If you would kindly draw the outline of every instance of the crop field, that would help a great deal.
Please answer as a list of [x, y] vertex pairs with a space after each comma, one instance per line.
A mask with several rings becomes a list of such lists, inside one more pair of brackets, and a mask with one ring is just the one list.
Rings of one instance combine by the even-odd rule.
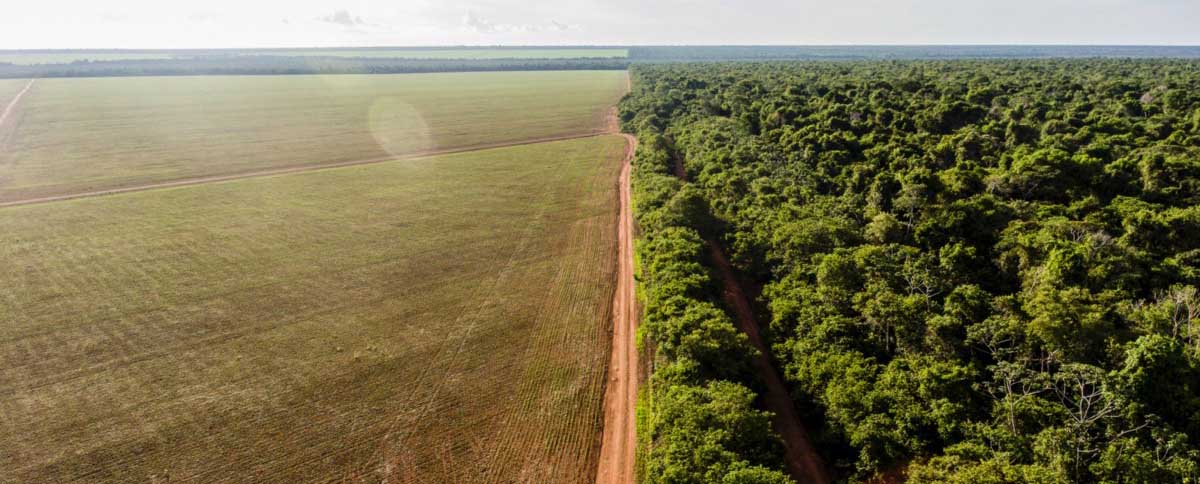
[[[573, 71], [379, 75], [173, 77], [39, 79], [18, 105], [19, 121], [0, 156], [0, 202], [118, 188], [158, 182], [277, 168], [382, 158], [446, 150], [480, 148], [518, 142], [602, 132], [607, 109], [624, 93], [623, 71]], [[19, 88], [25, 81], [0, 82]]]
[[619, 136], [595, 137], [73, 200], [0, 208], [0, 321], [0, 481], [22, 482], [187, 480], [293, 482], [340, 480], [368, 482], [584, 482], [595, 473], [615, 264], [615, 180], [625, 143]]
[[88, 53], [84, 52], [74, 53], [59, 52], [25, 53], [11, 51], [0, 53], [0, 63], [6, 63], [18, 65], [57, 64], [81, 61], [94, 61], [143, 60], [170, 59], [176, 57], [169, 54], [136, 52], [122, 53]]
[[0, 52], [0, 63], [9, 63], [17, 65], [57, 64], [86, 61], [154, 60], [222, 55], [242, 55], [353, 57], [377, 58], [434, 59], [468, 60], [473, 59], [562, 59], [585, 58], [624, 58], [628, 56], [628, 49], [620, 48], [449, 48], [427, 49], [416, 48], [358, 49], [288, 49], [196, 52], [182, 51], [171, 53], [158, 51], [142, 52], [135, 51], [113, 52], [22, 52], [16, 51]]
[[2, 110], [8, 103], [25, 85], [29, 81], [21, 79], [0, 79], [0, 110]]
[[421, 59], [560, 59], [583, 58], [624, 58], [628, 56], [628, 49], [609, 48], [594, 48], [590, 49], [570, 48], [546, 49], [474, 49], [470, 48], [454, 49], [399, 49], [343, 50], [308, 50], [263, 52], [264, 54], [277, 55], [327, 56], [340, 57], [367, 57]]

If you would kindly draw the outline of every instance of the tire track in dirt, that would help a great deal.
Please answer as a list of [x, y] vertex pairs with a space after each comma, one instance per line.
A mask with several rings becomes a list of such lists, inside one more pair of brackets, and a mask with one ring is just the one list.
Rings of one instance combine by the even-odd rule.
[[13, 97], [0, 115], [0, 125], [3, 124], [22, 98], [30, 89], [33, 85], [36, 79], [30, 79], [26, 86]]
[[[633, 262], [633, 229], [630, 181], [632, 161], [637, 147], [637, 138], [628, 134], [622, 134], [627, 143], [619, 179], [618, 238], [618, 251], [617, 282], [613, 304], [612, 346], [604, 402], [604, 419], [599, 460], [596, 476], [596, 484], [635, 484], [636, 433], [636, 409], [638, 378], [638, 363], [635, 339], [638, 317], [634, 287]], [[612, 130], [620, 129], [615, 110], [612, 117]], [[627, 76], [627, 91], [630, 82]]]
[[31, 89], [36, 79], [30, 79], [23, 89], [13, 97], [0, 114], [0, 152], [6, 151], [8, 142], [12, 136], [6, 135], [2, 129], [10, 116], [26, 93]]

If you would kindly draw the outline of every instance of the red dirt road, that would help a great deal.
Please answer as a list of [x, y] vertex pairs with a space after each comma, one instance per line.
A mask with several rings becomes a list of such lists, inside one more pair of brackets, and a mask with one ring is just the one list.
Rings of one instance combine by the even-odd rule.
[[[604, 419], [596, 484], [635, 484], [636, 432], [636, 408], [639, 371], [636, 344], [636, 330], [639, 317], [634, 289], [633, 258], [633, 227], [630, 183], [632, 162], [637, 146], [637, 137], [623, 133], [627, 145], [619, 178], [618, 247], [617, 281], [613, 304], [612, 346], [604, 399]], [[614, 133], [619, 132], [619, 121], [614, 108], [608, 128]], [[626, 83], [628, 93], [630, 81], [627, 76]]]
[[620, 176], [618, 230], [618, 258], [617, 284], [613, 305], [612, 349], [604, 402], [604, 422], [599, 462], [596, 479], [596, 484], [631, 484], [635, 483], [634, 464], [636, 445], [636, 408], [638, 377], [638, 363], [635, 339], [638, 317], [634, 291], [632, 243], [633, 224], [630, 209], [630, 179], [631, 163], [637, 144], [636, 138], [626, 134], [627, 148]]
[[[732, 268], [719, 245], [710, 240], [708, 244], [711, 257], [722, 283], [724, 300], [734, 313], [735, 323], [759, 352], [753, 363], [757, 374], [762, 378], [767, 390], [763, 397], [766, 408], [774, 414], [772, 420], [773, 428], [783, 439], [785, 451], [784, 459], [789, 475], [800, 484], [826, 484], [833, 482], [830, 473], [808, 439], [808, 434], [795, 409], [794, 404], [786, 387], [771, 361], [766, 346], [763, 341], [751, 306]], [[673, 165], [673, 172], [680, 180], [688, 181], [688, 176], [682, 161], [677, 158]]]

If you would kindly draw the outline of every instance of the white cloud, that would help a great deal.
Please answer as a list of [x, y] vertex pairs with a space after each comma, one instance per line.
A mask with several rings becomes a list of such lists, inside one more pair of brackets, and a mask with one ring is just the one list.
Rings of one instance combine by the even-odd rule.
[[497, 31], [497, 26], [488, 20], [475, 15], [471, 10], [468, 10], [463, 19], [463, 25], [469, 29], [481, 33], [488, 33]]
[[484, 34], [497, 33], [528, 33], [551, 32], [563, 32], [575, 30], [580, 30], [580, 26], [551, 20], [545, 22], [525, 23], [502, 23], [493, 21], [468, 10], [463, 17], [463, 26], [467, 29], [476, 33]]
[[324, 22], [331, 23], [348, 27], [353, 27], [367, 25], [360, 16], [353, 16], [346, 10], [337, 10], [332, 14], [324, 16], [318, 19]]
[[957, 43], [1200, 44], [1200, 0], [886, 0], [556, 0], [547, 3], [522, 0], [368, 0], [339, 4], [324, 0], [212, 0], [180, 2], [156, 0], [41, 0], [8, 2], [0, 16], [0, 49], [109, 47], [144, 48], [383, 45], [540, 44], [938, 44]]

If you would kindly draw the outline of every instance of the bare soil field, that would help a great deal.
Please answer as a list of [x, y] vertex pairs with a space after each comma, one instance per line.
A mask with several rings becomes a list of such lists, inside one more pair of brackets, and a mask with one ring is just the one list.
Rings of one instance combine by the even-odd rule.
[[[270, 169], [376, 159], [440, 151], [479, 148], [529, 140], [603, 133], [607, 110], [623, 94], [625, 73], [617, 71], [562, 71], [379, 75], [158, 77], [65, 79], [41, 79], [17, 107], [22, 120], [0, 152], [0, 202], [59, 196], [193, 178], [250, 173]], [[19, 90], [27, 81], [0, 81], [0, 99], [8, 99], [4, 92]]]
[[583, 139], [29, 205], [0, 208], [0, 288], [0, 415], [0, 482], [120, 481], [397, 482], [586, 482], [596, 475], [617, 255], [617, 175], [626, 144], [619, 135]]

